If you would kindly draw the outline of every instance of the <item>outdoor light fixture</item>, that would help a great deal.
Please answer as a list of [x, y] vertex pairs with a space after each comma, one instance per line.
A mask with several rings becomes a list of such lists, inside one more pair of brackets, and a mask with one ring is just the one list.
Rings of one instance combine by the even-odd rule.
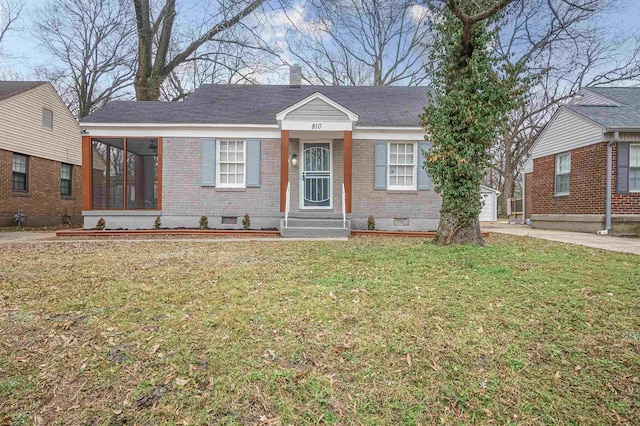
[[297, 154], [292, 154], [291, 159], [291, 163], [293, 166], [297, 166], [298, 165], [298, 161]]

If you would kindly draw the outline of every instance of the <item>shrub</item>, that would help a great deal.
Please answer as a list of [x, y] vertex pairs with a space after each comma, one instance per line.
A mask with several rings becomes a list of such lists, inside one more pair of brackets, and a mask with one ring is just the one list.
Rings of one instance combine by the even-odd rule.
[[199, 228], [202, 229], [207, 229], [208, 227], [208, 220], [207, 216], [201, 216], [200, 220], [199, 221]]
[[98, 221], [96, 225], [96, 229], [100, 230], [104, 230], [106, 227], [106, 223], [105, 219], [101, 217]]
[[161, 225], [161, 220], [160, 216], [157, 216], [154, 223], [153, 228], [156, 229], [160, 229]]
[[71, 217], [68, 213], [67, 209], [65, 206], [64, 213], [62, 216], [62, 224], [65, 225], [70, 225], [71, 223]]
[[247, 231], [250, 227], [251, 226], [250, 217], [248, 213], [245, 213], [245, 214], [242, 220], [243, 229]]
[[376, 225], [375, 222], [375, 218], [371, 215], [370, 215], [367, 220], [367, 229], [370, 230], [375, 230]]

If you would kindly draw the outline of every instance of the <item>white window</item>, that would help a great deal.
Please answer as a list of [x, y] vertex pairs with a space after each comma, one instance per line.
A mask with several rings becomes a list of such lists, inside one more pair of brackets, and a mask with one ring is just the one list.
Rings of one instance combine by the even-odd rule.
[[12, 161], [12, 188], [14, 191], [27, 192], [28, 190], [28, 158], [26, 155], [18, 154], [14, 153]]
[[220, 140], [218, 144], [217, 163], [217, 186], [221, 188], [245, 188], [246, 165], [245, 146], [245, 142], [241, 140]]
[[565, 195], [569, 194], [570, 167], [571, 165], [571, 157], [570, 153], [565, 153], [556, 155], [555, 182], [555, 195]]
[[389, 143], [388, 156], [389, 154], [388, 163], [387, 188], [390, 190], [417, 190], [416, 164], [417, 154], [417, 143]]
[[630, 145], [629, 172], [629, 191], [640, 192], [640, 144], [636, 144], [634, 145]]
[[63, 163], [61, 165], [61, 195], [66, 196], [72, 196], [72, 165]]
[[43, 108], [42, 119], [43, 117], [43, 127], [50, 129], [53, 129], [53, 113], [50, 109]]

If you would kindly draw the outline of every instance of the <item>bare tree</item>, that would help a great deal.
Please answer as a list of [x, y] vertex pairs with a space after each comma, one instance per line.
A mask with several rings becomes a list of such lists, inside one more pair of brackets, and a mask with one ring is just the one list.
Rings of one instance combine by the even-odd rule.
[[429, 10], [420, 1], [412, 0], [308, 0], [284, 11], [287, 17], [289, 29], [284, 36], [281, 57], [285, 63], [297, 62], [302, 64], [304, 76], [309, 83], [329, 85], [420, 85], [426, 78], [425, 64], [429, 47]]
[[[191, 57], [175, 67], [160, 87], [160, 100], [171, 101], [181, 100], [202, 84], [257, 84], [260, 73], [266, 68], [264, 50], [252, 46], [255, 39], [253, 32], [235, 29], [229, 29], [234, 32], [233, 37], [234, 43], [219, 43], [212, 52], [204, 46], [194, 52]], [[170, 55], [174, 56], [180, 53], [180, 41], [174, 41], [172, 45]], [[198, 29], [191, 32], [192, 39], [203, 30]]]
[[[148, 0], [133, 0], [137, 26], [138, 47], [137, 58], [137, 71], [134, 84], [137, 100], [156, 100], [160, 98], [162, 84], [186, 62], [199, 59], [206, 60], [225, 50], [220, 47], [232, 44], [258, 50], [265, 48], [259, 42], [259, 37], [251, 38], [237, 37], [240, 27], [255, 35], [245, 24], [245, 19], [262, 4], [263, 0], [220, 0], [206, 4], [210, 8], [199, 14], [188, 8], [186, 4], [180, 10], [176, 5], [176, 0], [165, 0], [155, 6]], [[199, 21], [195, 26], [189, 27], [188, 21]], [[180, 20], [179, 11], [183, 13], [184, 19]], [[201, 30], [196, 33], [191, 28]]]
[[67, 101], [71, 110], [81, 118], [108, 102], [126, 94], [125, 88], [133, 83], [135, 51], [132, 32], [133, 16], [131, 8], [126, 0], [52, 0], [36, 13], [35, 26], [35, 35], [46, 50], [64, 66], [55, 68], [50, 66], [40, 67], [39, 72], [53, 82]]
[[625, 37], [613, 36], [600, 26], [608, 10], [619, 2], [611, 0], [518, 0], [513, 3], [508, 11], [495, 45], [498, 54], [504, 63], [511, 65], [510, 69], [519, 71], [515, 77], [528, 80], [530, 84], [529, 94], [524, 105], [511, 113], [509, 122], [499, 136], [494, 147], [493, 179], [501, 193], [500, 207], [506, 212], [507, 199], [514, 196], [517, 180], [529, 151], [545, 124], [559, 105], [565, 102], [583, 87], [600, 85], [632, 79], [640, 76], [640, 44], [637, 37], [629, 36]]
[[0, 48], [1, 48], [3, 40], [8, 32], [13, 29], [17, 20], [18, 20], [24, 9], [24, 5], [22, 0], [0, 0]]

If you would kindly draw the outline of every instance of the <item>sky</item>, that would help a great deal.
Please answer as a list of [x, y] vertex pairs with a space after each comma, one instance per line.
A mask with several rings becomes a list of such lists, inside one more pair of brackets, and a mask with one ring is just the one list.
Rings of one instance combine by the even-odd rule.
[[[25, 0], [26, 7], [19, 23], [14, 30], [8, 34], [3, 42], [2, 50], [5, 55], [0, 63], [0, 78], [7, 76], [7, 71], [17, 73], [20, 79], [35, 79], [34, 69], [38, 66], [47, 64], [51, 59], [34, 38], [29, 30], [34, 10], [43, 6], [48, 0]], [[640, 32], [640, 0], [621, 0], [619, 8], [608, 16], [605, 23], [614, 31], [625, 33], [632, 31]], [[286, 83], [285, 79], [289, 77], [284, 68], [282, 74], [282, 81], [273, 81], [273, 77], [268, 79], [270, 83]], [[200, 3], [204, 0], [185, 0], [185, 3]]]

